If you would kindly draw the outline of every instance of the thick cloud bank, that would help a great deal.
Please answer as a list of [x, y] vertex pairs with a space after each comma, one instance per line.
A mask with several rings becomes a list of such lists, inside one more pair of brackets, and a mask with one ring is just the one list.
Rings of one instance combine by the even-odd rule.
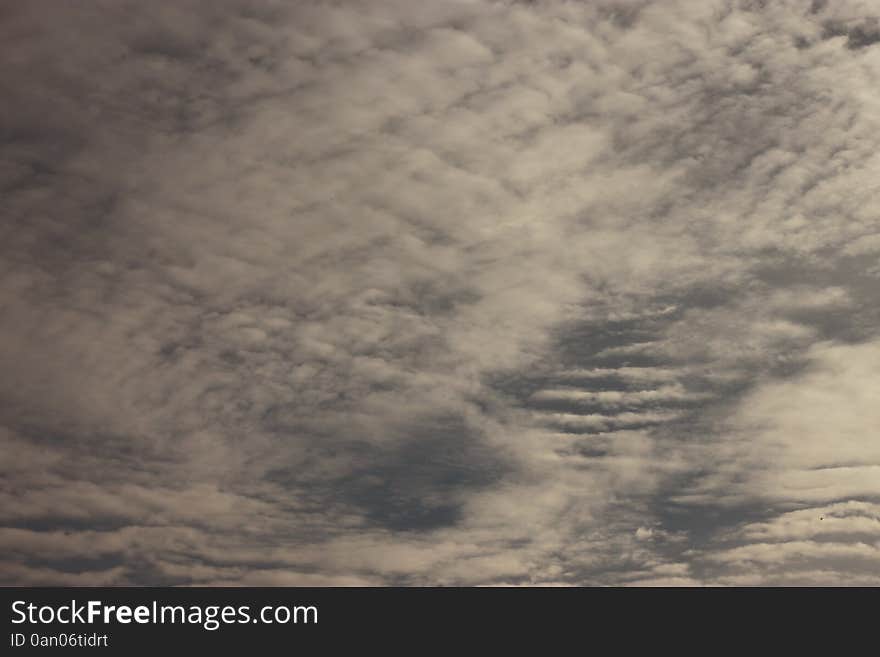
[[879, 584], [880, 546], [880, 16], [874, 0], [635, 0], [559, 1], [127, 2], [55, 3], [6, 3], [0, 17], [0, 451], [0, 582], [10, 584]]

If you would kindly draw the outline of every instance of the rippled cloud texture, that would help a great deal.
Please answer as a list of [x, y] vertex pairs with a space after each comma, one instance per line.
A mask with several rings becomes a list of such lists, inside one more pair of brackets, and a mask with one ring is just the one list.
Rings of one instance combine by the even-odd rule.
[[0, 580], [7, 584], [666, 584], [880, 584], [880, 23], [875, 0], [626, 0], [507, 2], [40, 2], [5, 3], [0, 12], [0, 451]]

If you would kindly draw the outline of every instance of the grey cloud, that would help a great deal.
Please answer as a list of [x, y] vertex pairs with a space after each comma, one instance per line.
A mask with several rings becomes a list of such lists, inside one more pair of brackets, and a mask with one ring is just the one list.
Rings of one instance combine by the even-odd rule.
[[854, 23], [828, 21], [823, 30], [823, 38], [831, 38], [845, 36], [847, 47], [854, 50], [867, 47], [880, 42], [880, 24], [877, 17], [873, 17]]
[[[875, 457], [868, 438], [872, 384], [860, 362], [873, 362], [876, 340], [877, 137], [876, 16], [868, 2], [503, 2], [387, 2], [370, 3], [98, 3], [83, 8], [38, 2], [6, 8], [0, 28], [2, 55], [0, 281], [0, 411], [3, 581], [12, 583], [659, 584], [863, 581], [873, 524], [834, 516], [848, 504], [875, 504]], [[791, 443], [816, 401], [850, 410], [817, 418], [808, 440], [817, 463], [800, 460]], [[827, 542], [804, 530], [790, 513], [827, 508], [835, 529]], [[773, 540], [808, 559], [767, 565]]]

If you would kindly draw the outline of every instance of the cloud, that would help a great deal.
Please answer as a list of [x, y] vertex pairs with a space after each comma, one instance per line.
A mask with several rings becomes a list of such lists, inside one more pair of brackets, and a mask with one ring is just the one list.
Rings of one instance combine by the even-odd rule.
[[[87, 8], [31, 3], [3, 10], [1, 176], [4, 200], [0, 256], [0, 436], [3, 445], [3, 582], [420, 584], [735, 582], [726, 565], [763, 552], [756, 527], [795, 510], [876, 499], [871, 373], [877, 344], [876, 273], [878, 126], [876, 18], [869, 3], [635, 2], [442, 2], [427, 7], [385, 0], [374, 3], [99, 3]], [[850, 581], [862, 576], [861, 536], [809, 571]], [[792, 555], [805, 553], [813, 538], [791, 536]], [[771, 516], [752, 522], [756, 504], [773, 507]]]
[[760, 520], [739, 522], [739, 527], [719, 533], [702, 557], [710, 562], [764, 576], [767, 583], [798, 575], [810, 583], [814, 569], [825, 575], [838, 571], [841, 581], [872, 583], [877, 561], [877, 475], [880, 459], [874, 440], [878, 424], [876, 387], [873, 381], [880, 353], [877, 341], [855, 345], [816, 344], [810, 349], [808, 366], [791, 380], [768, 382], [751, 391], [724, 422], [720, 435], [724, 443], [711, 451], [711, 464], [705, 463], [706, 473], [684, 495], [689, 501], [700, 504], [761, 508]]

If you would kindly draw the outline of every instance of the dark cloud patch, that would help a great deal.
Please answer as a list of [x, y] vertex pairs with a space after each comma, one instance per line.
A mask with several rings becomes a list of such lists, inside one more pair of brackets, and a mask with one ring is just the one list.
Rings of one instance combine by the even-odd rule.
[[364, 464], [348, 478], [337, 482], [337, 489], [345, 501], [363, 510], [368, 521], [395, 531], [421, 531], [453, 526], [461, 519], [461, 506], [467, 496], [497, 482], [511, 470], [512, 463], [507, 462], [480, 437], [455, 418], [429, 418], [417, 426], [411, 427], [403, 438], [403, 443], [388, 450], [375, 450], [365, 455]]
[[[267, 472], [267, 479], [293, 490], [328, 487], [324, 490], [327, 500], [360, 510], [368, 524], [396, 531], [423, 531], [454, 526], [461, 518], [461, 507], [467, 497], [498, 482], [516, 468], [511, 459], [489, 445], [480, 433], [455, 416], [423, 417], [416, 423], [396, 428], [385, 446], [355, 440], [344, 442], [332, 437], [333, 446], [314, 446], [316, 458], [294, 468], [276, 468]], [[309, 467], [343, 455], [354, 463], [352, 469], [343, 476], [320, 484], [309, 471]], [[352, 436], [357, 436], [357, 427], [351, 427]]]
[[810, 13], [815, 14], [822, 12], [828, 4], [828, 0], [812, 0], [810, 7]]
[[646, 3], [642, 0], [615, 3], [600, 3], [600, 16], [608, 20], [617, 27], [625, 30], [633, 27], [638, 21], [640, 12], [644, 7]]
[[854, 50], [866, 48], [880, 42], [880, 21], [876, 18], [871, 18], [854, 24], [850, 22], [829, 22], [825, 24], [822, 35], [826, 39], [844, 36], [847, 38], [846, 43], [847, 48]]

